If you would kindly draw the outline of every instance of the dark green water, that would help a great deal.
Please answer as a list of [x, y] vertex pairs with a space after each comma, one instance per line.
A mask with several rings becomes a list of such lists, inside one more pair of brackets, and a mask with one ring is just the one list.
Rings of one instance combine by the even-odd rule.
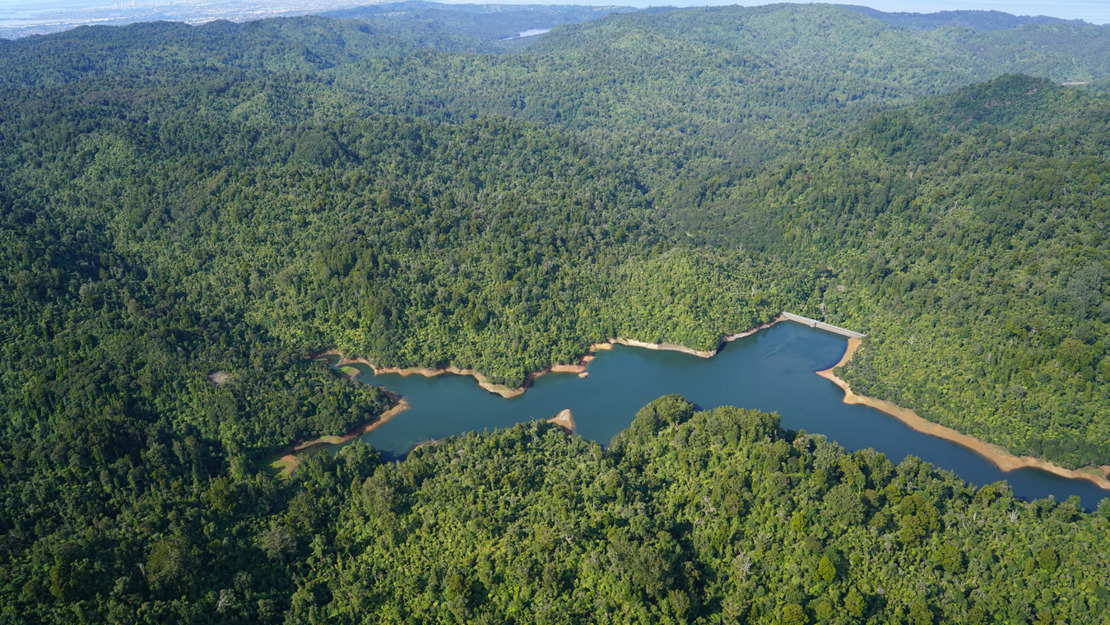
[[843, 393], [834, 384], [813, 374], [834, 365], [847, 349], [844, 338], [794, 323], [781, 323], [754, 335], [728, 344], [715, 358], [705, 359], [683, 354], [620, 346], [602, 353], [588, 366], [589, 377], [582, 379], [573, 374], [542, 375], [524, 395], [508, 400], [481, 389], [471, 377], [445, 375], [434, 378], [388, 374], [375, 376], [365, 371], [359, 380], [380, 385], [403, 396], [413, 407], [362, 438], [391, 458], [401, 457], [419, 443], [472, 431], [485, 431], [529, 420], [550, 418], [565, 407], [572, 410], [580, 435], [604, 444], [628, 426], [638, 409], [663, 394], [680, 393], [704, 409], [726, 404], [780, 413], [785, 428], [823, 434], [850, 450], [871, 447], [886, 454], [895, 463], [912, 454], [980, 485], [1007, 479], [1016, 495], [1029, 499], [1053, 496], [1061, 500], [1076, 494], [1090, 510], [1109, 493], [1086, 481], [1061, 478], [1033, 468], [1003, 473], [977, 454], [953, 443], [918, 433], [874, 408], [843, 404]]

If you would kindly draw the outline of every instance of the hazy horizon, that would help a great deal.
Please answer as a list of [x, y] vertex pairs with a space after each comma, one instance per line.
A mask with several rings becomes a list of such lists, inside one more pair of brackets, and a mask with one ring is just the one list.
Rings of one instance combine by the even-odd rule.
[[[381, 3], [357, 0], [126, 0], [113, 2], [109, 0], [0, 0], [0, 27], [26, 26], [42, 24], [118, 23], [122, 21], [146, 21], [152, 19], [169, 19], [197, 23], [223, 18], [239, 20], [281, 15], [300, 15]], [[1103, 0], [1068, 0], [1060, 2], [1037, 0], [925, 0], [912, 2], [905, 0], [847, 0], [828, 4], [846, 4], [866, 6], [886, 12], [930, 13], [961, 10], [993, 10], [1021, 16], [1047, 16], [1065, 19], [1078, 19], [1101, 25], [1110, 24], [1110, 3]], [[526, 0], [439, 0], [446, 4], [487, 4], [625, 6], [644, 8], [652, 6], [688, 7], [733, 5], [754, 6], [777, 3], [760, 0], [569, 0], [546, 1]], [[807, 3], [800, 0], [778, 0], [782, 2], [798, 4]]]

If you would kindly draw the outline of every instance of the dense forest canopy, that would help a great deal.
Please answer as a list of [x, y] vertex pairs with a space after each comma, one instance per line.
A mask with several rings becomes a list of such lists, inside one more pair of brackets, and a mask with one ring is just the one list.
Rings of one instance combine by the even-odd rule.
[[589, 22], [582, 7], [553, 10], [562, 24], [540, 39], [509, 45], [467, 11], [412, 3], [403, 11], [188, 26], [170, 23], [88, 28], [0, 43], [0, 394], [6, 417], [0, 427], [0, 611], [9, 622], [324, 621], [720, 621], [833, 622], [968, 619], [1087, 622], [1106, 607], [1105, 520], [1070, 503], [1014, 501], [1003, 484], [977, 490], [911, 459], [896, 466], [874, 453], [845, 454], [818, 436], [780, 430], [774, 417], [731, 408], [699, 413], [678, 397], [653, 404], [606, 450], [538, 424], [431, 446], [392, 466], [364, 446], [310, 459], [289, 482], [260, 471], [260, 459], [300, 439], [342, 433], [381, 414], [395, 401], [377, 388], [355, 385], [304, 356], [329, 347], [385, 365], [471, 368], [498, 382], [519, 386], [527, 372], [578, 358], [590, 343], [618, 336], [711, 350], [722, 335], [756, 326], [785, 308], [869, 333], [862, 351], [842, 373], [857, 391], [884, 398], [989, 442], [1071, 467], [1110, 463], [1108, 169], [1107, 28], [961, 15], [972, 23], [903, 24], [828, 5], [617, 12]]

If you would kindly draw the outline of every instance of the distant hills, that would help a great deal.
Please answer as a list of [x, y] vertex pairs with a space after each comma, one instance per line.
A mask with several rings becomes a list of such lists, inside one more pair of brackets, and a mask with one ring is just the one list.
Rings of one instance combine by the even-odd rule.
[[1083, 20], [1067, 20], [1045, 16], [1017, 16], [995, 10], [960, 10], [929, 13], [895, 12], [884, 12], [869, 7], [857, 5], [838, 5], [859, 12], [892, 25], [924, 30], [933, 30], [947, 26], [951, 26], [983, 31], [1009, 30], [1030, 24], [1057, 24], [1067, 22], [1074, 24], [1084, 24]]
[[[11, 12], [13, 19], [5, 23], [0, 12], [0, 38], [13, 39], [33, 35], [64, 31], [84, 25], [106, 25], [117, 26], [146, 21], [178, 21], [195, 25], [222, 19], [239, 22], [276, 17], [293, 17], [311, 14], [342, 18], [379, 19], [399, 27], [418, 29], [448, 25], [481, 41], [494, 41], [513, 36], [519, 32], [587, 21], [615, 12], [653, 12], [672, 10], [666, 6], [646, 9], [616, 5], [611, 6], [538, 4], [503, 5], [493, 4], [444, 4], [419, 0], [360, 4], [355, 0], [325, 0], [308, 6], [287, 0], [268, 2], [250, 0], [224, 3], [219, 2], [188, 4], [161, 3], [132, 6], [122, 3], [107, 5], [48, 7]], [[1028, 24], [1060, 23], [1068, 20], [1043, 16], [1016, 16], [998, 11], [944, 11], [932, 13], [885, 12], [859, 5], [840, 5], [896, 26], [927, 30], [950, 26], [984, 31], [1013, 29]]]
[[[588, 22], [613, 13], [636, 12], [635, 8], [627, 6], [542, 5], [452, 4], [418, 1], [389, 2], [327, 12], [320, 14], [329, 17], [361, 20], [389, 25], [399, 30], [417, 31], [423, 29], [440, 32], [449, 31], [461, 33], [487, 45], [513, 39], [523, 32], [551, 29], [556, 26]], [[512, 46], [512, 43], [502, 43], [500, 47]]]
[[[381, 362], [478, 368], [501, 382], [518, 383], [529, 371], [575, 357], [579, 346], [615, 333], [709, 346], [726, 330], [724, 300], [737, 295], [722, 275], [769, 283], [731, 306], [734, 316], [752, 320], [776, 307], [805, 308], [855, 263], [831, 224], [827, 239], [794, 246], [794, 238], [814, 234], [780, 219], [782, 204], [814, 202], [798, 190], [783, 194], [755, 186], [853, 149], [845, 137], [868, 137], [877, 128], [890, 158], [840, 164], [846, 177], [865, 177], [897, 155], [915, 154], [906, 171], [926, 167], [938, 193], [966, 173], [950, 151], [1003, 130], [1042, 141], [1053, 127], [1086, 128], [1098, 107], [1094, 91], [1058, 88], [1058, 83], [1104, 81], [1110, 76], [1110, 29], [1075, 22], [1027, 23], [1006, 30], [908, 29], [832, 4], [616, 12], [588, 21], [557, 26], [525, 47], [500, 48], [498, 39], [515, 20], [545, 15], [572, 22], [596, 14], [580, 7], [512, 8], [506, 21], [492, 8], [452, 8], [416, 3], [359, 10], [356, 18], [302, 17], [189, 25], [167, 22], [89, 28], [0, 43], [8, 175], [58, 196], [101, 197], [113, 220], [122, 210], [143, 222], [164, 211], [150, 195], [127, 210], [113, 206], [119, 194], [84, 179], [82, 167], [38, 168], [45, 155], [81, 164], [86, 128], [96, 129], [92, 152], [121, 150], [129, 169], [108, 168], [125, 185], [134, 169], [206, 185], [186, 163], [202, 157], [205, 170], [227, 170], [222, 186], [253, 188], [241, 168], [262, 167], [262, 178], [278, 180], [287, 166], [354, 175], [369, 170], [373, 200], [352, 189], [297, 196], [304, 205], [378, 206], [374, 212], [350, 214], [350, 233], [329, 211], [314, 219], [309, 239], [250, 243], [236, 230], [207, 233], [223, 244], [183, 279], [242, 268], [253, 287], [230, 301], [290, 346], [330, 343]], [[167, 227], [121, 231], [118, 237], [171, 277], [183, 270], [172, 250], [184, 240], [193, 251], [203, 246], [192, 226], [178, 232], [168, 224], [229, 223], [236, 219], [187, 213], [168, 217]], [[698, 276], [710, 264], [717, 281], [702, 286], [708, 299], [683, 310], [657, 311], [644, 295], [654, 289], [681, 290], [679, 275]], [[850, 198], [831, 182], [827, 192], [837, 220], [850, 223], [843, 208], [866, 199], [879, 211], [895, 197], [921, 202], [910, 191], [873, 195], [870, 185], [852, 187]], [[416, 257], [432, 248], [440, 284], [432, 295], [410, 286], [421, 275]], [[852, 278], [861, 289], [889, 271], [884, 237], [875, 237], [875, 274]], [[862, 311], [889, 308], [873, 297], [845, 305], [855, 324], [870, 323]], [[350, 257], [330, 266], [308, 240], [350, 251]], [[605, 308], [580, 308], [586, 283], [612, 300]], [[1074, 464], [1102, 457], [1102, 451], [1045, 452]], [[580, 285], [555, 307], [545, 292], [572, 279]], [[68, 128], [65, 122], [74, 119], [71, 133], [38, 145], [40, 128]], [[808, 273], [821, 255], [845, 262], [837, 271]], [[480, 250], [504, 257], [497, 267], [465, 261]], [[181, 190], [166, 191], [168, 207], [193, 207]], [[1086, 320], [1053, 321], [1061, 338]], [[976, 407], [938, 407], [938, 414], [978, 414]], [[746, 260], [719, 251], [737, 244], [755, 256]], [[278, 218], [249, 205], [261, 228]], [[479, 156], [484, 151], [504, 159], [498, 171]], [[868, 381], [873, 389], [895, 389], [882, 375]], [[264, 203], [289, 201], [265, 186]], [[953, 177], [941, 178], [937, 162], [951, 162]], [[330, 302], [325, 311], [306, 312], [306, 302]], [[1003, 428], [983, 436], [1017, 441]], [[548, 336], [540, 342], [509, 339], [523, 334]], [[558, 166], [529, 165], [539, 153]], [[1092, 348], [1090, 370], [1098, 370], [1101, 351]], [[486, 220], [503, 225], [494, 233], [482, 229]], [[277, 246], [256, 258], [247, 249]], [[86, 216], [99, 224], [110, 215], [93, 212]], [[855, 229], [874, 227], [857, 215]], [[416, 220], [410, 206], [431, 212]], [[583, 270], [602, 278], [583, 282]], [[997, 150], [1017, 150], [1007, 139]], [[925, 185], [916, 173], [911, 188]]]
[[[97, 26], [0, 42], [0, 527], [0, 621], [7, 622], [648, 622], [1092, 622], [1110, 606], [1110, 574], [1104, 565], [1110, 503], [1088, 515], [1080, 500], [1017, 502], [1004, 484], [970, 486], [917, 460], [842, 451], [817, 433], [784, 432], [775, 416], [728, 408], [702, 412], [675, 396], [651, 404], [607, 450], [538, 423], [445, 441], [392, 464], [362, 444], [306, 459], [288, 482], [272, 476], [265, 460], [296, 442], [374, 423], [398, 398], [346, 379], [306, 355], [332, 349], [385, 366], [472, 369], [501, 384], [522, 385], [528, 372], [577, 360], [590, 345], [616, 336], [706, 349], [787, 309], [867, 333], [861, 349], [839, 373], [858, 392], [888, 400], [1008, 451], [1098, 473], [1110, 462], [1110, 97], [1110, 27], [986, 14], [893, 18], [825, 4], [628, 11], [577, 7], [464, 7], [411, 3], [328, 17]], [[506, 36], [551, 25], [548, 34], [503, 42]]]

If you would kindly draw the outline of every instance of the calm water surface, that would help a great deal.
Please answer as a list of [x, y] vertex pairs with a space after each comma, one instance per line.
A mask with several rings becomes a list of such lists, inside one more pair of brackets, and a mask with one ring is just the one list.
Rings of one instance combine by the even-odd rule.
[[508, 400], [481, 389], [471, 377], [444, 375], [434, 378], [388, 374], [375, 376], [362, 367], [361, 381], [382, 386], [403, 396], [412, 407], [362, 438], [389, 457], [401, 457], [419, 443], [471, 431], [484, 431], [534, 419], [547, 419], [566, 407], [572, 410], [580, 435], [604, 444], [629, 425], [637, 410], [663, 393], [681, 394], [703, 408], [730, 405], [780, 413], [784, 428], [824, 434], [850, 451], [870, 447], [886, 454], [895, 464], [911, 453], [978, 485], [1008, 480], [1015, 494], [1028, 500], [1052, 495], [1061, 500], [1076, 494], [1090, 510], [1109, 493], [1086, 481], [1061, 478], [1034, 468], [1005, 473], [971, 451], [953, 443], [916, 432], [874, 408], [843, 404], [843, 393], [834, 384], [813, 374], [835, 364], [847, 348], [842, 337], [793, 323], [783, 323], [727, 345], [715, 358], [705, 359], [685, 354], [619, 346], [602, 353], [588, 366], [589, 376], [583, 379], [573, 374], [542, 375], [524, 395]]

